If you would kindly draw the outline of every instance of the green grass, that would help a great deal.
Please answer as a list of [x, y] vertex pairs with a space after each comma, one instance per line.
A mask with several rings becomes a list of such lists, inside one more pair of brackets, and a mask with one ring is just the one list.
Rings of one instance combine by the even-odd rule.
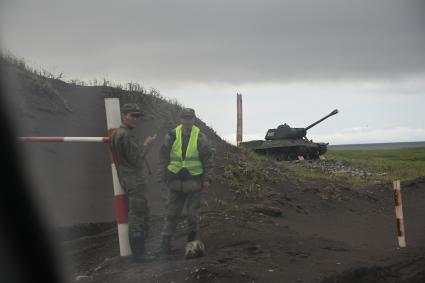
[[302, 188], [313, 186], [312, 184], [321, 184], [318, 186], [328, 186], [325, 184], [345, 185], [351, 185], [352, 187], [361, 188], [376, 184], [390, 184], [395, 180], [409, 180], [414, 179], [420, 176], [425, 176], [425, 147], [423, 148], [393, 150], [370, 150], [366, 151], [352, 150], [338, 151], [330, 149], [326, 155], [327, 160], [336, 160], [348, 162], [353, 167], [365, 170], [372, 173], [386, 173], [386, 175], [381, 175], [377, 174], [356, 176], [346, 173], [340, 172], [336, 172], [329, 174], [320, 169], [310, 168], [306, 168], [303, 163], [279, 162], [261, 155], [257, 155], [253, 151], [241, 148], [231, 154], [226, 158], [229, 162], [224, 167], [224, 173], [220, 176], [220, 180], [223, 184], [227, 184], [232, 191], [243, 197], [255, 198], [272, 189], [276, 186], [280, 186], [289, 182]]
[[372, 170], [378, 172], [387, 172], [386, 176], [376, 177], [384, 181], [390, 181], [398, 179], [402, 180], [413, 179], [419, 176], [425, 176], [425, 147], [421, 148], [404, 149], [390, 150], [329, 150], [326, 156], [327, 159], [332, 160], [344, 160], [350, 162], [353, 166]]
[[217, 179], [223, 183], [228, 185], [230, 189], [238, 195], [244, 197], [255, 197], [260, 195], [265, 192], [270, 190], [271, 186], [284, 182], [288, 178], [287, 173], [288, 171], [285, 163], [280, 163], [261, 155], [256, 154], [251, 150], [243, 148], [239, 148], [238, 150], [226, 158], [229, 162], [224, 167], [224, 172], [222, 176]]

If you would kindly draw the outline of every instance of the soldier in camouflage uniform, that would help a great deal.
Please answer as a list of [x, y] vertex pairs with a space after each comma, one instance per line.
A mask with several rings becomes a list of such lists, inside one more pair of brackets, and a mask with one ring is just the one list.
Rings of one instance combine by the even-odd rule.
[[145, 239], [148, 229], [149, 211], [145, 192], [147, 187], [145, 169], [145, 157], [147, 153], [147, 146], [155, 140], [155, 137], [147, 137], [142, 145], [133, 131], [141, 114], [140, 110], [137, 104], [124, 104], [121, 110], [122, 120], [122, 125], [112, 134], [109, 145], [112, 153], [115, 159], [119, 181], [129, 200], [128, 218], [129, 226], [129, 238], [133, 259], [141, 261], [144, 257], [145, 246], [144, 248]]
[[167, 134], [162, 145], [159, 156], [159, 182], [162, 188], [168, 190], [168, 198], [166, 208], [165, 222], [162, 234], [162, 238], [161, 249], [162, 253], [167, 254], [171, 253], [171, 240], [176, 228], [178, 219], [185, 204], [187, 209], [188, 235], [187, 242], [193, 241], [198, 237], [199, 227], [199, 212], [201, 201], [201, 195], [202, 191], [208, 189], [212, 178], [213, 162], [212, 151], [208, 143], [206, 136], [194, 125], [195, 117], [195, 113], [193, 109], [187, 108], [181, 112], [181, 124]]

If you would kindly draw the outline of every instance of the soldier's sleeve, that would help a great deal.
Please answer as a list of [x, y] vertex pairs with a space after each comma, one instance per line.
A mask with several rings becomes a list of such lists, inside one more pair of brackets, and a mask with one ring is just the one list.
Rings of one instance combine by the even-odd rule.
[[123, 148], [122, 146], [123, 153], [127, 161], [134, 166], [137, 167], [139, 166], [145, 157], [147, 153], [147, 147], [142, 144], [139, 144], [131, 135], [127, 134], [123, 136]]
[[203, 179], [208, 181], [211, 182], [213, 178], [214, 168], [214, 157], [213, 150], [206, 136], [202, 132], [199, 136], [198, 143], [198, 148], [201, 161], [203, 165], [204, 174]]
[[170, 151], [172, 146], [173, 140], [169, 133], [165, 135], [163, 142], [160, 148], [159, 154], [158, 167], [157, 176], [157, 180], [159, 184], [165, 184], [166, 180], [166, 172], [170, 157]]

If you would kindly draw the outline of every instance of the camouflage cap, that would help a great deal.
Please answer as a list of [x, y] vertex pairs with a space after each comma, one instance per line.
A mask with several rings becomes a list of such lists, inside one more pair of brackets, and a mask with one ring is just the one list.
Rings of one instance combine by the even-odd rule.
[[185, 118], [193, 118], [197, 115], [195, 115], [195, 110], [191, 108], [183, 108], [183, 109], [180, 114], [180, 117]]
[[127, 114], [125, 113], [137, 114], [135, 115], [140, 115], [142, 114], [140, 110], [140, 108], [137, 104], [133, 103], [126, 103], [128, 104], [124, 104], [121, 109], [121, 112]]

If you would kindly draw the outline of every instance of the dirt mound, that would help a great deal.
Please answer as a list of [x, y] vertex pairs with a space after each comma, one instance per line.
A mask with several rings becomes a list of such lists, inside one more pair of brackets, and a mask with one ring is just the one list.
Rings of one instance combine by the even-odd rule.
[[[148, 195], [152, 213], [151, 230], [146, 247], [155, 260], [138, 265], [119, 257], [114, 211], [112, 181], [107, 146], [99, 144], [20, 144], [34, 185], [34, 194], [44, 209], [45, 215], [58, 227], [56, 231], [69, 277], [79, 282], [320, 282], [363, 282], [377, 280], [383, 282], [418, 282], [422, 280], [425, 268], [423, 260], [425, 231], [421, 220], [425, 219], [425, 177], [402, 183], [406, 233], [408, 248], [397, 249], [392, 184], [366, 187], [326, 178], [296, 178], [291, 172], [292, 163], [279, 163], [229, 145], [201, 121], [196, 121], [202, 131], [207, 134], [216, 150], [216, 178], [210, 189], [205, 191], [201, 217], [201, 235], [208, 253], [206, 257], [189, 260], [184, 260], [185, 222], [180, 223], [173, 244], [175, 250], [171, 256], [162, 257], [158, 255], [164, 200], [154, 179], [150, 177]], [[177, 123], [180, 106], [163, 99], [154, 92], [130, 91], [104, 86], [86, 87], [46, 78], [30, 73], [12, 64], [4, 64], [3, 73], [9, 83], [8, 90], [12, 111], [18, 114], [17, 134], [23, 136], [107, 136], [104, 106], [104, 97], [120, 97], [121, 103], [132, 101], [140, 104], [145, 115], [136, 131], [141, 138], [154, 133], [162, 136]], [[149, 152], [148, 161], [153, 172], [156, 166], [159, 143]], [[317, 162], [322, 166], [340, 169], [347, 165]]]
[[[11, 107], [11, 112], [15, 113], [16, 131], [18, 136], [107, 136], [107, 130], [104, 103], [104, 97], [119, 97], [121, 103], [134, 102], [140, 105], [144, 115], [136, 130], [140, 138], [157, 133], [160, 139], [178, 123], [181, 106], [176, 103], [170, 103], [155, 92], [139, 91], [128, 91], [111, 87], [87, 87], [65, 83], [56, 79], [50, 79], [34, 74], [6, 61], [2, 65], [2, 74], [7, 82], [6, 88]], [[21, 143], [20, 146], [24, 154], [26, 167], [34, 182], [35, 196], [39, 199], [47, 217], [57, 226], [68, 226], [73, 224], [95, 222], [109, 222], [115, 220], [111, 171], [107, 145], [86, 143]], [[229, 146], [211, 129], [202, 121], [195, 122], [209, 138], [219, 153]], [[153, 212], [158, 214], [163, 205], [159, 189], [152, 176], [150, 182], [150, 196]], [[148, 158], [151, 171], [155, 173], [160, 141], [153, 146]]]
[[105, 223], [82, 223], [70, 226], [62, 227], [56, 227], [54, 230], [55, 235], [62, 241], [68, 241], [78, 239], [84, 237], [96, 235], [108, 230], [115, 229], [116, 223], [112, 222]]
[[403, 188], [407, 189], [408, 192], [413, 190], [417, 190], [422, 188], [425, 187], [425, 176], [421, 176], [412, 180], [404, 181], [401, 184]]
[[[425, 217], [423, 205], [425, 194], [425, 185], [420, 181], [416, 181], [417, 187], [410, 187], [414, 193], [405, 194], [405, 211], [408, 248], [398, 250], [397, 245], [391, 190], [375, 191], [375, 199], [363, 198], [358, 194], [369, 195], [365, 192], [353, 192], [350, 197], [341, 201], [329, 199], [325, 201], [312, 191], [286, 190], [282, 192], [277, 189], [272, 192], [252, 200], [238, 197], [232, 201], [226, 197], [227, 204], [212, 201], [213, 194], [205, 194], [208, 205], [204, 204], [201, 216], [201, 236], [209, 253], [206, 257], [190, 260], [184, 260], [185, 222], [180, 224], [174, 243], [174, 255], [162, 258], [158, 253], [161, 219], [153, 219], [153, 229], [148, 239], [148, 251], [157, 258], [140, 266], [124, 261], [116, 256], [117, 249], [111, 246], [115, 240], [116, 229], [101, 234], [68, 242], [69, 253], [74, 255], [77, 263], [82, 263], [75, 268], [74, 277], [80, 276], [80, 282], [137, 282], [141, 280], [148, 282], [280, 282], [284, 277], [287, 282], [409, 282], [420, 282], [425, 271], [423, 237], [425, 236], [422, 223], [414, 221], [413, 216], [421, 218]], [[95, 264], [89, 260], [98, 257], [101, 253], [104, 259]], [[214, 183], [213, 189], [218, 195], [223, 188]], [[87, 254], [91, 249], [92, 255]]]
[[421, 256], [407, 261], [383, 267], [373, 266], [374, 267], [361, 268], [350, 270], [336, 276], [324, 280], [320, 283], [360, 283], [377, 282], [400, 283], [416, 283], [425, 282], [425, 257]]

